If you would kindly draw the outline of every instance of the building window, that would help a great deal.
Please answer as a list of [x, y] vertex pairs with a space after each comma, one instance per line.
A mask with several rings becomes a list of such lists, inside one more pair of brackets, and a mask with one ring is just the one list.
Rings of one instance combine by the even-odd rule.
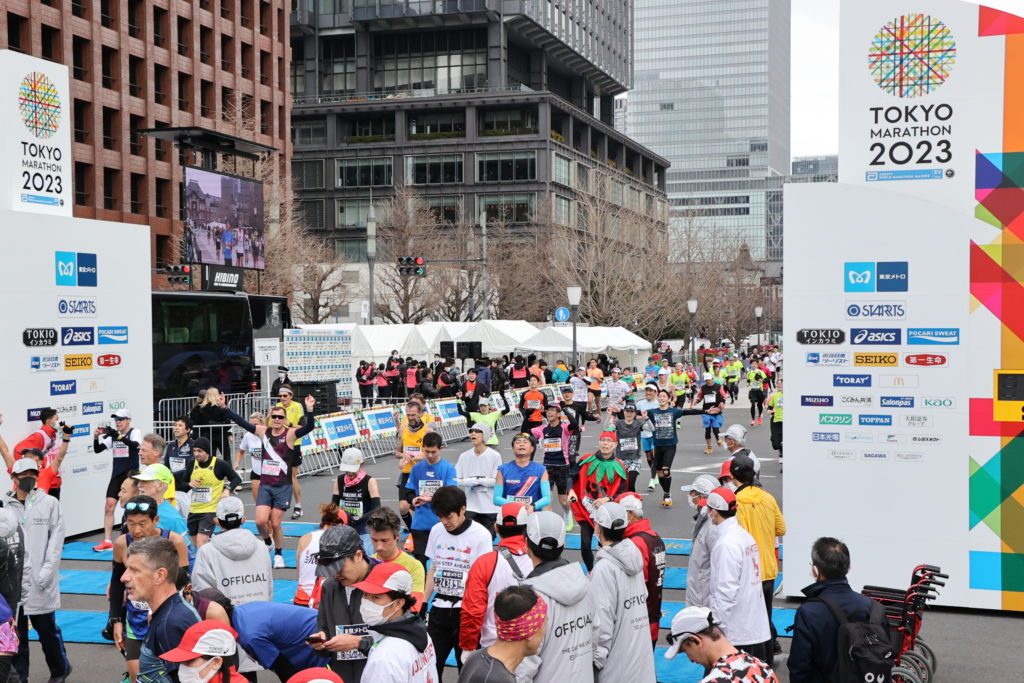
[[326, 144], [326, 122], [321, 119], [316, 120], [303, 120], [293, 121], [292, 128], [292, 142], [297, 146], [305, 146], [322, 145]]
[[335, 241], [335, 254], [337, 258], [350, 263], [361, 263], [367, 261], [367, 244], [365, 239], [339, 239]]
[[608, 200], [618, 206], [623, 206], [624, 186], [622, 183], [613, 179], [608, 179]]
[[105, 210], [119, 210], [121, 196], [120, 177], [120, 170], [107, 168], [103, 172], [104, 191], [103, 206]]
[[451, 224], [456, 224], [461, 221], [463, 204], [463, 199], [462, 195], [445, 195], [443, 196], [434, 196], [425, 198], [424, 203], [439, 222]]
[[292, 172], [295, 189], [320, 189], [324, 187], [324, 161], [320, 159], [315, 160], [294, 160], [292, 163]]
[[558, 195], [554, 195], [553, 208], [553, 218], [556, 224], [566, 226], [571, 226], [572, 208], [572, 200], [568, 198]]
[[[343, 94], [354, 93], [356, 89], [354, 42], [354, 36], [341, 36], [324, 39], [323, 43], [321, 64], [322, 92], [326, 94]], [[296, 60], [301, 68], [302, 60]]]
[[534, 210], [534, 193], [522, 193], [520, 194], [483, 195], [478, 196], [478, 207], [481, 212], [486, 212], [488, 222], [503, 223], [526, 223], [530, 221]]
[[371, 158], [349, 158], [337, 160], [337, 187], [376, 187], [392, 185], [392, 170], [393, 162], [391, 157], [375, 157]]
[[660, 103], [659, 107], [660, 111], [674, 111], [674, 103]]
[[[367, 198], [343, 199], [336, 200], [336, 228], [353, 227], [361, 227], [365, 229], [371, 200]], [[380, 200], [374, 202], [375, 212], [378, 218], [382, 213]]]
[[576, 164], [576, 171], [577, 180], [576, 189], [589, 193], [591, 189], [590, 174], [590, 168], [582, 164]]
[[465, 112], [461, 112], [438, 113], [413, 115], [409, 117], [408, 132], [410, 140], [418, 140], [438, 138], [465, 137]]
[[509, 152], [477, 154], [478, 173], [477, 182], [508, 182], [536, 180], [536, 154], [533, 150], [522, 152]]
[[378, 92], [429, 89], [444, 93], [485, 86], [487, 67], [486, 59], [487, 39], [485, 30], [474, 30], [391, 34], [376, 36], [374, 42], [374, 90]]
[[146, 175], [133, 173], [130, 176], [130, 212], [134, 214], [144, 214], [146, 207]]
[[572, 161], [568, 158], [558, 154], [554, 154], [553, 173], [553, 181], [572, 188]]
[[76, 161], [74, 164], [74, 182], [75, 204], [86, 206], [91, 205], [91, 194], [93, 190], [93, 168], [90, 164]]
[[303, 200], [300, 204], [306, 227], [313, 229], [324, 229], [324, 200]]
[[463, 183], [463, 157], [460, 153], [453, 155], [440, 155], [412, 156], [406, 157], [406, 182], [413, 185], [427, 185], [457, 183]]
[[381, 118], [367, 118], [355, 119], [350, 122], [351, 132], [347, 141], [351, 143], [389, 141], [394, 140], [395, 130], [393, 115]]
[[303, 59], [294, 56], [296, 51], [293, 50], [293, 58], [290, 63], [289, 67], [290, 71], [290, 84], [292, 95], [296, 97], [304, 95], [305, 91], [305, 63]]
[[483, 112], [481, 123], [481, 131], [483, 135], [531, 134], [537, 132], [537, 122], [536, 112], [531, 109], [509, 109]]
[[75, 142], [84, 143], [88, 143], [92, 127], [91, 104], [87, 101], [75, 99], [73, 102], [73, 116], [74, 138]]

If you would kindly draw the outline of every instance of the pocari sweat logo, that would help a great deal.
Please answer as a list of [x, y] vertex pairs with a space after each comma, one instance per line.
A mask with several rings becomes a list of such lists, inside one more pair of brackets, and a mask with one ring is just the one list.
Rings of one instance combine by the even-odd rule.
[[960, 341], [960, 332], [959, 328], [907, 328], [907, 345], [959, 345]]
[[97, 328], [97, 336], [98, 344], [102, 345], [121, 344], [128, 344], [128, 326], [101, 326]]

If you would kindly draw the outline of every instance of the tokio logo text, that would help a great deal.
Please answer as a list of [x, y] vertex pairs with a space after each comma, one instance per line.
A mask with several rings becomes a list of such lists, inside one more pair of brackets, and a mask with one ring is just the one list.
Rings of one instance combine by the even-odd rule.
[[923, 353], [925, 354], [909, 354], [904, 357], [904, 361], [906, 365], [918, 367], [940, 367], [948, 365], [948, 357], [942, 354]]
[[873, 329], [865, 328], [852, 328], [850, 343], [854, 345], [899, 345], [902, 339], [901, 330], [897, 328], [877, 328]]
[[844, 267], [844, 291], [851, 293], [896, 292], [909, 292], [909, 268], [907, 262], [845, 262]]
[[822, 407], [829, 407], [833, 405], [833, 396], [817, 395], [803, 395], [801, 398], [801, 406]]
[[97, 341], [99, 345], [128, 344], [128, 328], [125, 326], [101, 326], [97, 328]]
[[97, 255], [92, 253], [57, 251], [55, 255], [55, 280], [57, 286], [84, 287], [97, 287], [98, 278]]
[[854, 302], [847, 302], [846, 309], [846, 315], [847, 319], [881, 319], [900, 320], [905, 318], [906, 312], [905, 302], [884, 302], [876, 303]]
[[845, 340], [845, 334], [844, 330], [838, 329], [801, 329], [797, 331], [796, 338], [797, 343], [807, 345], [835, 345], [842, 344]]
[[23, 345], [30, 347], [41, 347], [56, 346], [59, 339], [58, 331], [53, 328], [28, 328], [23, 331]]
[[844, 352], [807, 352], [805, 358], [806, 364], [810, 366], [833, 367], [840, 367], [849, 365], [849, 354]]
[[839, 426], [844, 425], [852, 425], [852, 414], [823, 413], [818, 415], [819, 419], [818, 421], [820, 425], [835, 425]]
[[960, 341], [960, 332], [959, 328], [907, 328], [907, 345], [959, 345]]
[[915, 404], [915, 398], [906, 396], [881, 396], [879, 402], [879, 407], [884, 408], [913, 408]]
[[865, 374], [833, 374], [833, 386], [840, 387], [854, 387], [867, 388], [872, 386], [872, 376]]
[[898, 366], [898, 358], [897, 354], [879, 353], [875, 354], [869, 353], [856, 353], [854, 356], [854, 366], [863, 367], [894, 367]]

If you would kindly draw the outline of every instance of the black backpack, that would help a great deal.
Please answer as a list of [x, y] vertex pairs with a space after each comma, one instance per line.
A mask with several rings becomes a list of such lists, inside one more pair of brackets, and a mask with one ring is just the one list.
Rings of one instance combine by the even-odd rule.
[[837, 636], [837, 663], [830, 680], [833, 683], [890, 683], [893, 666], [894, 650], [888, 631], [884, 608], [879, 602], [873, 600], [868, 620], [864, 622], [851, 622], [843, 610], [833, 602], [823, 597], [813, 599], [826, 605], [838, 623]]

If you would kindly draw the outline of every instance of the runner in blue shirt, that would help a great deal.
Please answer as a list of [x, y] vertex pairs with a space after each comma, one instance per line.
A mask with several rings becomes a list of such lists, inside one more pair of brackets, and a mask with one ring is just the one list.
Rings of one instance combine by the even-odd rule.
[[410, 472], [404, 496], [414, 510], [410, 530], [413, 537], [414, 555], [421, 563], [426, 564], [426, 546], [432, 527], [440, 521], [432, 510], [430, 503], [434, 492], [443, 486], [457, 486], [456, 467], [442, 459], [440, 453], [443, 443], [442, 437], [437, 432], [428, 432], [423, 438], [422, 453], [424, 459], [416, 463]]
[[550, 505], [550, 486], [546, 467], [541, 463], [532, 462], [534, 447], [534, 440], [527, 433], [521, 433], [515, 436], [512, 443], [515, 460], [499, 467], [497, 471], [495, 491], [493, 500], [496, 505], [501, 506], [508, 502], [519, 502], [532, 506], [533, 511], [539, 511]]

